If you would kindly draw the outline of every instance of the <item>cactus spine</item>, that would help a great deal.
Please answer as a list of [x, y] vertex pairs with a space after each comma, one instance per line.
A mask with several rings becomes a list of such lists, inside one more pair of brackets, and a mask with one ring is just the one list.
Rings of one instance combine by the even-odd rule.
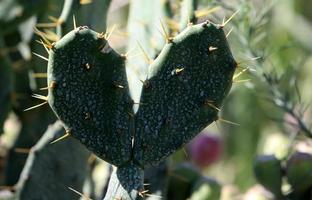
[[54, 45], [50, 52], [48, 68], [49, 103], [56, 114], [63, 122], [68, 133], [79, 140], [100, 157], [116, 166], [110, 182], [106, 199], [140, 199], [144, 197], [143, 176], [143, 169], [151, 165], [156, 165], [175, 151], [179, 149], [205, 127], [212, 122], [218, 119], [217, 111], [214, 107], [219, 107], [230, 89], [236, 65], [229, 48], [222, 28], [209, 22], [200, 24], [189, 27], [167, 43], [159, 55], [149, 67], [148, 79], [144, 83], [140, 106], [138, 112], [134, 115], [132, 111], [133, 102], [130, 98], [124, 62], [125, 58], [114, 51], [106, 41], [104, 34], [97, 33], [86, 27], [79, 27], [69, 33]]

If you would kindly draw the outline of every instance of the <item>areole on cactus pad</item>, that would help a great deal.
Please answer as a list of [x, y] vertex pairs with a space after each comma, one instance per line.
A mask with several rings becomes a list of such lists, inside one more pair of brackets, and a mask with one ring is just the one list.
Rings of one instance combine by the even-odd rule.
[[[117, 171], [110, 184], [109, 191], [113, 191], [109, 198], [135, 199], [140, 198], [140, 192], [143, 188], [143, 174], [139, 171], [150, 165], [155, 165], [177, 150], [181, 148], [204, 128], [212, 122], [218, 119], [218, 108], [229, 91], [232, 84], [232, 78], [236, 67], [236, 63], [230, 51], [222, 26], [213, 24], [208, 21], [197, 25], [191, 25], [175, 37], [169, 40], [159, 55], [149, 67], [148, 78], [143, 81], [143, 89], [140, 102], [135, 102], [130, 98], [125, 67], [125, 57], [118, 54], [110, 47], [103, 34], [97, 33], [85, 27], [79, 27], [69, 33], [56, 43], [50, 51], [48, 69], [49, 103], [55, 113], [63, 122], [68, 133], [79, 140], [102, 159], [109, 162], [117, 167]], [[134, 103], [139, 103], [139, 109], [137, 113], [133, 112], [132, 107]], [[134, 180], [127, 183], [121, 180]], [[121, 182], [121, 189], [116, 184]]]

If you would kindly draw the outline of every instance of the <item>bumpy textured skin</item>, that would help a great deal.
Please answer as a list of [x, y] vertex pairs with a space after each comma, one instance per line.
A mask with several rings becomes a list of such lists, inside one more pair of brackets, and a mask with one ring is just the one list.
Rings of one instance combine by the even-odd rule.
[[159, 196], [165, 196], [167, 195], [168, 181], [169, 162], [166, 160], [161, 163], [158, 166], [145, 169], [144, 174], [144, 183], [145, 183], [149, 184], [145, 186], [145, 190], [149, 190], [149, 194], [153, 194], [153, 196], [150, 196], [145, 199], [150, 200], [159, 200]]
[[123, 166], [118, 168], [115, 168], [111, 176], [109, 183], [108, 189], [105, 197], [104, 200], [136, 200], [140, 200], [144, 198], [138, 194], [140, 191], [144, 191], [144, 187], [143, 182], [144, 171], [134, 163], [130, 162]]
[[282, 180], [283, 174], [281, 165], [281, 161], [277, 159], [274, 155], [260, 155], [262, 156], [258, 156], [254, 164], [254, 169], [255, 175], [259, 183], [263, 185], [263, 186], [274, 194], [276, 198], [278, 198], [282, 197], [282, 190], [281, 192]]
[[55, 85], [49, 89], [48, 101], [50, 105], [60, 119], [64, 122], [66, 130], [73, 136], [77, 138], [98, 156], [114, 165], [119, 166], [130, 160], [131, 150], [131, 134], [129, 126], [131, 118], [132, 106], [132, 102], [129, 96], [128, 87], [125, 70], [124, 59], [109, 47], [105, 39], [95, 32], [85, 27], [79, 27], [66, 35], [59, 41], [54, 46], [50, 52], [48, 68], [48, 86]]
[[[226, 38], [222, 29], [210, 23], [204, 23], [189, 27], [177, 36], [176, 36], [172, 42], [166, 45], [160, 54], [151, 66], [149, 66], [150, 71], [148, 75], [147, 86], [143, 90], [141, 98], [141, 105], [135, 117], [135, 122], [134, 159], [143, 166], [156, 164], [184, 145], [195, 136], [203, 129], [212, 122], [218, 119], [217, 110], [211, 106], [207, 105], [207, 102], [219, 108], [232, 84], [232, 77], [236, 67], [236, 63], [231, 54]], [[208, 47], [215, 47], [218, 49], [210, 51]]]
[[50, 144], [52, 141], [64, 134], [64, 130], [61, 123], [59, 121], [50, 126], [43, 136], [31, 150], [26, 163], [16, 187], [17, 190], [16, 195], [18, 200], [44, 200], [67, 199], [79, 199], [78, 195], [68, 189], [70, 187], [78, 191], [82, 191], [82, 187], [88, 170], [87, 161], [90, 154], [82, 145], [72, 138], [54, 144]]
[[[104, 38], [100, 35], [86, 27], [80, 27], [70, 32], [54, 45], [50, 52], [48, 68], [48, 85], [50, 86], [48, 98], [49, 103], [56, 114], [63, 122], [67, 131], [79, 140], [100, 157], [117, 167], [117, 174], [113, 175], [108, 188], [107, 199], [111, 197], [111, 193], [116, 194], [124, 199], [140, 199], [139, 191], [143, 186], [143, 170], [146, 166], [156, 164], [163, 160], [190, 140], [204, 128], [217, 119], [217, 110], [209, 104], [219, 107], [230, 89], [236, 65], [229, 48], [222, 28], [206, 22], [188, 28], [167, 44], [157, 58], [149, 68], [148, 80], [145, 81], [139, 109], [135, 116], [132, 112], [133, 102], [130, 98], [124, 63], [124, 58], [111, 49]], [[210, 47], [214, 47], [212, 51]]]

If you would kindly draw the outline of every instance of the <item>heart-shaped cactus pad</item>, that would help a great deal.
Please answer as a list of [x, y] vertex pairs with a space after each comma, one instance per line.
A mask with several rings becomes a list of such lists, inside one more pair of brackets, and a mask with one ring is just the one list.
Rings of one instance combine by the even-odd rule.
[[218, 108], [231, 88], [233, 75], [236, 67], [236, 63], [231, 53], [224, 33], [221, 27], [208, 22], [196, 25], [191, 25], [174, 38], [169, 40], [159, 55], [149, 67], [149, 74], [143, 84], [143, 89], [138, 111], [134, 114], [132, 110], [134, 101], [130, 98], [125, 66], [125, 57], [118, 54], [109, 46], [104, 36], [85, 27], [80, 27], [70, 32], [55, 44], [51, 50], [48, 65], [49, 103], [56, 114], [63, 122], [66, 129], [70, 134], [78, 139], [101, 158], [115, 165], [120, 166], [131, 161], [142, 167], [156, 164], [184, 145], [209, 124], [218, 119]]

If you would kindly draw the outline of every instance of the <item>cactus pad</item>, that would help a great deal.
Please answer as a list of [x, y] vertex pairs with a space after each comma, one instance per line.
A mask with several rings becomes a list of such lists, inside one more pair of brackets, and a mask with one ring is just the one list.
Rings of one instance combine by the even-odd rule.
[[191, 26], [174, 38], [172, 42], [166, 45], [158, 57], [150, 67], [149, 65], [150, 72], [141, 96], [141, 105], [136, 115], [135, 148], [135, 158], [143, 165], [152, 164], [156, 164], [163, 159], [181, 147], [195, 136], [203, 129], [212, 122], [218, 119], [217, 113], [222, 101], [227, 94], [232, 84], [232, 78], [236, 65], [229, 48], [223, 30], [219, 27], [207, 22], [199, 25]]
[[67, 132], [78, 139], [101, 158], [117, 166], [129, 160], [131, 151], [131, 138], [128, 124], [130, 119], [132, 103], [129, 97], [127, 81], [125, 72], [124, 59], [109, 47], [103, 35], [90, 30], [86, 27], [79, 27], [66, 35], [59, 41], [54, 46], [50, 51], [48, 71], [49, 99], [49, 103], [60, 119], [64, 122]]
[[134, 103], [130, 96], [125, 67], [125, 57], [119, 55], [111, 48], [105, 39], [104, 35], [95, 32], [86, 27], [80, 27], [70, 32], [54, 45], [50, 52], [48, 68], [48, 79], [49, 91], [48, 100], [50, 105], [58, 117], [63, 121], [65, 128], [69, 134], [77, 138], [98, 156], [116, 166], [117, 169], [110, 182], [107, 195], [105, 199], [119, 198], [128, 199], [141, 199], [143, 186], [143, 170], [146, 166], [155, 165], [180, 148], [195, 136], [210, 123], [218, 119], [218, 108], [231, 88], [233, 75], [236, 68], [236, 63], [230, 51], [222, 26], [215, 25], [210, 22], [189, 26], [175, 38], [169, 40], [159, 55], [149, 67], [148, 77], [144, 82], [138, 113], [134, 114], [132, 110]]

